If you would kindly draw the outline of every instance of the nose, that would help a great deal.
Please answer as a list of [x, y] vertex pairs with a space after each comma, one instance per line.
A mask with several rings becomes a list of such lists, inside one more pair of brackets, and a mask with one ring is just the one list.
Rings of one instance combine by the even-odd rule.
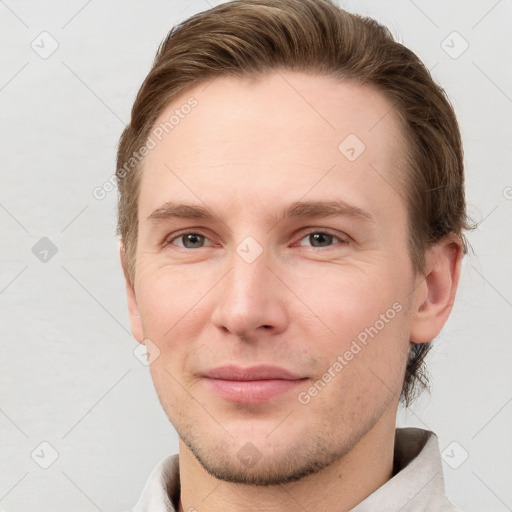
[[286, 305], [287, 297], [287, 289], [277, 277], [278, 271], [269, 266], [269, 262], [264, 253], [250, 264], [237, 254], [233, 254], [231, 271], [225, 276], [217, 288], [216, 303], [212, 316], [212, 321], [215, 326], [244, 340], [249, 341], [281, 332], [286, 329], [288, 318]]

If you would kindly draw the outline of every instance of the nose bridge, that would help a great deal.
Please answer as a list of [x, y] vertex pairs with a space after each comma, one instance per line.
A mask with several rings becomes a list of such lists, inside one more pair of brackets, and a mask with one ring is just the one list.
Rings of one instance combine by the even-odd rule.
[[248, 240], [249, 251], [243, 242], [233, 254], [230, 262], [231, 270], [225, 278], [223, 284], [220, 288], [216, 306], [213, 316], [213, 322], [219, 327], [223, 327], [240, 336], [246, 336], [259, 327], [268, 326], [281, 329], [286, 317], [281, 296], [282, 292], [276, 284], [274, 276], [268, 267], [271, 263], [267, 254], [264, 250], [254, 259], [254, 252], [251, 257], [246, 256], [254, 249]]
[[[230, 262], [232, 269], [228, 282], [228, 291], [233, 297], [237, 297], [245, 301], [253, 298], [257, 301], [259, 293], [265, 294], [266, 290], [263, 284], [268, 282], [268, 278], [271, 273], [267, 266], [272, 264], [268, 248], [250, 235], [243, 238], [234, 249], [231, 255]], [[261, 240], [263, 235], [260, 236], [256, 235]]]
[[247, 259], [243, 253], [241, 256], [242, 246], [240, 246], [236, 255], [233, 255], [232, 262], [233, 269], [231, 278], [234, 292], [244, 295], [256, 297], [261, 292], [265, 293], [265, 284], [268, 285], [268, 279], [270, 272], [268, 268], [269, 261], [266, 255], [262, 254], [253, 260]]
[[269, 298], [270, 292], [270, 284], [269, 280], [271, 273], [267, 267], [269, 262], [265, 255], [261, 255], [253, 261], [247, 260], [237, 252], [232, 259], [232, 270], [226, 284], [225, 295], [226, 301], [235, 301], [231, 306], [235, 312], [239, 309], [243, 310], [243, 306], [253, 306]]

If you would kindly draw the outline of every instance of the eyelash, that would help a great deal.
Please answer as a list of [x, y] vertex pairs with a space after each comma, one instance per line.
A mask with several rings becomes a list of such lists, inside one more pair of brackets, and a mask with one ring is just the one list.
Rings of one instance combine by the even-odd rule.
[[[210, 239], [204, 234], [200, 230], [196, 231], [189, 230], [175, 234], [166, 237], [162, 244], [162, 248], [172, 244], [172, 242], [190, 234], [199, 235], [203, 237], [208, 240]], [[344, 244], [344, 245], [349, 243], [348, 237], [345, 239], [328, 231], [318, 230], [320, 229], [315, 229], [307, 232], [298, 240], [301, 241], [312, 234], [323, 234], [331, 236], [335, 239], [337, 239], [339, 244]], [[335, 246], [337, 244], [333, 243], [332, 245], [325, 247], [318, 247], [310, 246], [311, 248], [318, 249], [328, 249]], [[180, 249], [191, 250], [195, 250], [184, 247], [178, 246]], [[201, 247], [197, 249], [201, 249], [205, 247]]]

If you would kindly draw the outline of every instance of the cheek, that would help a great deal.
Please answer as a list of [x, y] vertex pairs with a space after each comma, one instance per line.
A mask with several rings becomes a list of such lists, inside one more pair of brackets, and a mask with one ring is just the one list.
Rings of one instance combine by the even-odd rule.
[[335, 381], [333, 388], [338, 389], [340, 400], [343, 396], [363, 403], [370, 391], [378, 397], [380, 392], [387, 394], [386, 385], [394, 393], [399, 393], [408, 345], [408, 313], [406, 276], [397, 276], [395, 266], [379, 266], [333, 268], [332, 272], [320, 274], [317, 279], [301, 286], [297, 281], [297, 295], [306, 297], [308, 305], [317, 316], [310, 315], [310, 322], [301, 320], [304, 334], [311, 338], [316, 336], [317, 342], [310, 350], [313, 355], [319, 356], [318, 377], [323, 381]]
[[139, 308], [144, 328], [144, 334], [159, 344], [164, 337], [172, 345], [172, 340], [177, 338], [178, 330], [184, 336], [186, 330], [199, 325], [195, 320], [202, 313], [201, 303], [211, 286], [206, 280], [201, 278], [196, 274], [181, 272], [170, 268], [164, 269], [152, 268], [147, 265], [139, 275], [137, 293]]
[[378, 417], [390, 404], [399, 400], [402, 387], [405, 367], [407, 340], [404, 336], [404, 316], [403, 309], [391, 319], [395, 311], [391, 309], [386, 323], [378, 318], [377, 322], [366, 322], [362, 316], [357, 318], [353, 317], [342, 324], [340, 321], [338, 335], [322, 346], [321, 364], [318, 365], [319, 372], [301, 396], [301, 404], [308, 403], [321, 416], [325, 410], [328, 417], [337, 419], [340, 425], [344, 425], [356, 430], [362, 421], [370, 416]]
[[156, 347], [158, 355], [149, 366], [154, 384], [161, 401], [165, 402], [167, 410], [174, 410], [174, 406], [187, 398], [184, 389], [192, 389], [196, 381], [187, 369], [195, 368], [202, 358], [199, 340], [203, 338], [202, 332], [208, 324], [209, 316], [207, 294], [213, 285], [207, 280], [189, 272], [185, 276], [183, 272], [172, 269], [152, 268], [147, 265], [140, 275], [138, 294], [144, 337], [149, 338]]
[[350, 265], [331, 265], [319, 271], [311, 272], [307, 275], [297, 277], [290, 274], [288, 278], [292, 288], [298, 297], [302, 299], [310, 310], [310, 316], [323, 330], [327, 328], [330, 334], [341, 340], [347, 340], [355, 337], [366, 328], [373, 326], [379, 319], [381, 315], [395, 319], [397, 305], [393, 310], [393, 305], [397, 303], [402, 306], [405, 288], [404, 283], [404, 277], [398, 278], [394, 275], [394, 270], [384, 265], [373, 262], [368, 264]]

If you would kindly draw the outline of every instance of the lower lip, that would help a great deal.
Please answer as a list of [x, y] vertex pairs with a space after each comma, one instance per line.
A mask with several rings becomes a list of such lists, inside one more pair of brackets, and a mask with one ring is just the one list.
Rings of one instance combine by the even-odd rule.
[[262, 403], [291, 390], [303, 383], [306, 379], [289, 380], [279, 379], [251, 381], [237, 381], [207, 378], [206, 380], [211, 389], [224, 399], [235, 402], [246, 403]]

